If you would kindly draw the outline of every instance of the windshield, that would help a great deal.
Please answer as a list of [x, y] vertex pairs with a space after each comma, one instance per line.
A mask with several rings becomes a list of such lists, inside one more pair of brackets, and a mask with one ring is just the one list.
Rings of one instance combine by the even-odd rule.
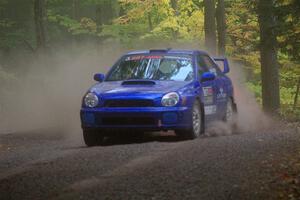
[[193, 80], [194, 75], [191, 56], [180, 56], [158, 55], [135, 55], [131, 56], [126, 56], [114, 66], [112, 70], [106, 79], [106, 81], [117, 81], [133, 79], [163, 80], [174, 81], [189, 81]]

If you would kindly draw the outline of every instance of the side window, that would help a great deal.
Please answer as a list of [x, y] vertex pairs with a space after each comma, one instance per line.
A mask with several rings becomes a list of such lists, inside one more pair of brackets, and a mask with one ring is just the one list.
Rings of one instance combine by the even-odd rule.
[[204, 63], [204, 59], [199, 55], [197, 57], [198, 69], [198, 73], [200, 78], [204, 72], [208, 72], [209, 71], [205, 62]]
[[221, 70], [218, 67], [209, 56], [205, 55], [200, 55], [199, 58], [199, 63], [198, 61], [199, 66], [204, 66], [205, 69], [206, 67], [206, 71], [208, 71], [217, 74], [215, 75], [219, 75], [221, 74]]

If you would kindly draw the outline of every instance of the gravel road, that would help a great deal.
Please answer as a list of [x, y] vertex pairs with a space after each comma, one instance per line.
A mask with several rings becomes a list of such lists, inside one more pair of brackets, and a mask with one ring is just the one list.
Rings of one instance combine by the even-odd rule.
[[13, 133], [0, 135], [0, 199], [87, 199], [176, 199], [198, 199], [221, 200], [234, 199], [238, 200], [249, 199], [275, 199], [269, 186], [273, 179], [269, 171], [270, 165], [265, 163], [274, 157], [279, 158], [287, 153], [299, 150], [300, 134], [293, 129], [276, 128], [270, 130], [262, 130], [258, 132], [251, 132], [222, 136], [204, 136], [194, 141], [179, 141], [171, 134], [151, 134], [139, 139], [111, 139], [106, 146], [86, 148], [80, 140], [59, 137], [49, 133]]

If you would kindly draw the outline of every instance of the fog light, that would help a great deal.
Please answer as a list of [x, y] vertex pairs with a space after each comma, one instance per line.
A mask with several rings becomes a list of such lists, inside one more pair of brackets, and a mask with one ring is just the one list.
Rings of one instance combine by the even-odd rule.
[[166, 124], [174, 124], [178, 122], [178, 117], [177, 113], [167, 112], [169, 113], [164, 113], [163, 116], [163, 123]]
[[84, 124], [94, 124], [95, 122], [95, 118], [94, 114], [90, 113], [84, 113], [82, 116], [82, 120]]

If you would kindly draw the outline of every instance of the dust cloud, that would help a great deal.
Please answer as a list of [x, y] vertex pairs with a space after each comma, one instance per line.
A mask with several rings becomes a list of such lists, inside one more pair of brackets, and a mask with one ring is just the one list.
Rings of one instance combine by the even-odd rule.
[[[82, 97], [89, 87], [94, 84], [93, 75], [96, 73], [105, 73], [120, 55], [123, 50], [119, 45], [110, 45], [103, 50], [97, 48], [93, 45], [87, 44], [74, 47], [72, 46], [56, 49], [47, 53], [47, 55], [39, 54], [29, 60], [24, 58], [23, 67], [18, 68], [14, 73], [16, 77], [16, 81], [12, 81], [6, 87], [6, 91], [10, 91], [8, 96], [1, 94], [0, 105], [0, 132], [25, 132], [33, 131], [42, 132], [46, 129], [52, 129], [67, 136], [78, 135], [80, 130], [79, 112], [81, 104]], [[23, 59], [18, 54], [17, 59]], [[23, 71], [25, 67], [27, 70]]]
[[245, 75], [244, 66], [233, 61], [230, 61], [230, 72], [228, 76], [230, 77], [233, 83], [234, 87], [234, 96], [237, 106], [238, 114], [235, 120], [236, 126], [233, 130], [231, 125], [225, 123], [220, 121], [215, 122], [207, 131], [206, 134], [209, 136], [228, 135], [237, 133], [250, 132], [255, 132], [264, 130], [270, 128], [274, 122], [274, 120], [267, 116], [262, 110], [261, 106], [257, 102], [253, 93], [247, 88]]
[[262, 111], [261, 105], [258, 104], [253, 93], [246, 87], [245, 82], [245, 77], [243, 69], [243, 66], [242, 66], [233, 62], [232, 63], [231, 71], [229, 75], [232, 79], [234, 85], [235, 91], [235, 96], [238, 107], [238, 116], [237, 121], [239, 128], [243, 131], [257, 131], [270, 128], [270, 127], [274, 121]]
[[[16, 71], [16, 81], [11, 82], [7, 89], [11, 91], [10, 95], [0, 94], [0, 132], [22, 132], [36, 130], [49, 130], [53, 129], [57, 130], [56, 132], [68, 137], [76, 136], [81, 138], [81, 133], [79, 115], [82, 97], [89, 87], [94, 83], [93, 74], [98, 73], [105, 73], [109, 68], [124, 52], [129, 51], [116, 44], [107, 46], [100, 49], [95, 45], [88, 45], [75, 46], [73, 45], [61, 48], [57, 48], [49, 54], [45, 55], [40, 54], [28, 61], [28, 59], [23, 64], [27, 70], [22, 72]], [[230, 75], [235, 86], [235, 94], [239, 112], [238, 121], [238, 126], [241, 131], [256, 131], [269, 125], [269, 119], [263, 114], [252, 93], [247, 90], [245, 86], [245, 82], [241, 66], [233, 63]], [[221, 122], [217, 122], [207, 133], [211, 135], [228, 134], [232, 133], [229, 127], [225, 124]], [[16, 59], [22, 59], [22, 56], [17, 56]], [[154, 46], [148, 47], [139, 49], [148, 49]]]

